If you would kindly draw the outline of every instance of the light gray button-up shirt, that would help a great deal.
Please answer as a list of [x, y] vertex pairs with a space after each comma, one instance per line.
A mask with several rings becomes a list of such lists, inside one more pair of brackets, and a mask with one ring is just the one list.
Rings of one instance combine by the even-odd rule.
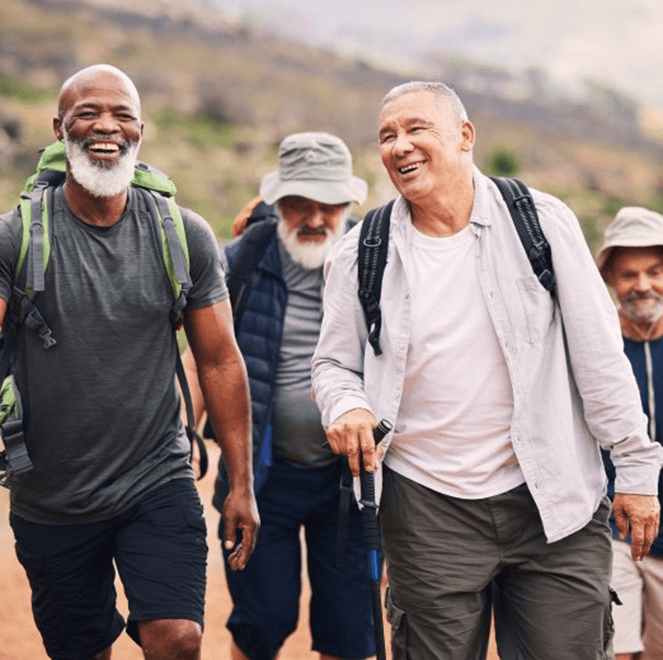
[[[514, 401], [510, 435], [519, 464], [539, 510], [548, 541], [552, 543], [582, 528], [590, 519], [605, 492], [606, 478], [598, 447], [609, 450], [617, 472], [615, 492], [656, 495], [663, 447], [650, 441], [635, 379], [625, 354], [617, 314], [573, 212], [556, 198], [532, 189], [542, 229], [551, 247], [558, 289], [554, 300], [536, 279], [502, 197], [493, 182], [474, 168], [475, 200], [469, 224], [479, 243], [478, 271], [483, 294], [507, 365]], [[367, 341], [366, 324], [357, 294], [357, 243], [359, 227], [346, 234], [330, 253], [325, 268], [324, 316], [319, 343], [313, 358], [313, 390], [325, 427], [350, 409], [364, 408], [396, 424], [403, 386], [410, 332], [407, 225], [411, 220], [406, 202], [400, 196], [392, 210], [388, 258], [382, 286], [381, 356], [376, 357]]]

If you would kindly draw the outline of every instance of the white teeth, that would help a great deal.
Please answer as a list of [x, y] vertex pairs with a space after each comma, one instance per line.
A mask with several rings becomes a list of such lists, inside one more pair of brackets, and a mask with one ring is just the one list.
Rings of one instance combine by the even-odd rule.
[[97, 143], [90, 146], [90, 150], [94, 151], [109, 152], [114, 152], [119, 150], [119, 146], [114, 143]]
[[411, 165], [410, 165], [399, 168], [399, 172], [402, 174], [406, 174], [414, 171], [418, 168], [419, 164], [413, 164]]

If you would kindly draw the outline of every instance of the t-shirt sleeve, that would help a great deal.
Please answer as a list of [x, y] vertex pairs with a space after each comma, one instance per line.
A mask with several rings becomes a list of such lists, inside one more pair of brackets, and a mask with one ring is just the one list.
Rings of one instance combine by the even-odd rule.
[[18, 213], [11, 211], [11, 212], [0, 215], [0, 298], [8, 301], [10, 297], [13, 286], [14, 274], [20, 250], [21, 230], [20, 218]]
[[209, 306], [229, 298], [220, 258], [220, 249], [213, 231], [210, 226], [201, 216], [187, 209], [181, 209], [186, 234], [190, 260], [190, 273], [192, 281], [192, 285], [187, 298], [187, 308], [194, 309]]

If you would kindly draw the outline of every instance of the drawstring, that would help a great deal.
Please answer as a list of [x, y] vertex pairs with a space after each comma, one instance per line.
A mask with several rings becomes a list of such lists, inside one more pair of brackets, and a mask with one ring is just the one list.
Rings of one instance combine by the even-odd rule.
[[653, 376], [653, 369], [650, 345], [650, 341], [644, 341], [644, 347], [645, 361], [647, 381], [648, 393], [649, 421], [649, 433], [652, 441], [656, 441], [656, 422], [655, 399]]

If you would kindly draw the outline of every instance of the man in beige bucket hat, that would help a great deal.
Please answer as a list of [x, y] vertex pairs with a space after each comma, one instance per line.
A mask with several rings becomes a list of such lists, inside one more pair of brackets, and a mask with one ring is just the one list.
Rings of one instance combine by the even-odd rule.
[[[251, 281], [240, 311], [240, 295], [235, 298], [235, 326], [238, 343], [247, 363], [252, 401], [255, 487], [262, 526], [256, 549], [245, 575], [227, 570], [226, 575], [234, 606], [227, 624], [232, 636], [231, 660], [275, 658], [285, 640], [297, 626], [301, 584], [301, 529], [305, 530], [308, 570], [312, 594], [309, 616], [313, 650], [322, 658], [363, 658], [375, 655], [369, 574], [361, 534], [361, 522], [356, 502], [341, 508], [339, 487], [343, 464], [326, 443], [318, 409], [311, 399], [310, 362], [319, 334], [322, 315], [323, 262], [329, 249], [354, 222], [348, 221], [352, 202], [364, 202], [368, 184], [353, 174], [351, 153], [340, 138], [323, 132], [306, 132], [288, 136], [279, 144], [278, 169], [262, 178], [260, 197], [247, 205], [232, 229], [237, 237], [225, 248], [226, 271], [232, 298], [231, 278], [237, 278], [246, 261], [251, 263]], [[340, 509], [348, 517], [345, 568], [337, 565], [337, 523]], [[226, 469], [221, 464], [216, 484], [214, 504], [221, 507], [227, 487]], [[246, 251], [252, 243], [260, 247]]]
[[[621, 209], [606, 229], [604, 241], [597, 255], [597, 263], [604, 279], [614, 293], [617, 300], [625, 351], [632, 365], [641, 394], [642, 403], [649, 420], [649, 433], [653, 440], [663, 443], [663, 215], [641, 207], [626, 207]], [[629, 551], [630, 539], [619, 539], [613, 520], [613, 586], [624, 605], [613, 608], [615, 627], [614, 649], [617, 660], [650, 660], [663, 657], [663, 532], [661, 528], [648, 556], [638, 563], [634, 562]], [[608, 455], [603, 454], [609, 478], [609, 494], [613, 496], [615, 471]], [[663, 481], [659, 479], [659, 500], [663, 502]]]

